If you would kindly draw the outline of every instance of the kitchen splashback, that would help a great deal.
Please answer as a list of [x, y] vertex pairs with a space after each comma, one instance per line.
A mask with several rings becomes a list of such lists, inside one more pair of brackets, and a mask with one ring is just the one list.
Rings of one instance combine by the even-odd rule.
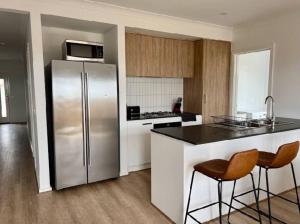
[[183, 78], [153, 78], [131, 77], [127, 77], [127, 106], [140, 106], [141, 113], [145, 112], [168, 111], [172, 111], [172, 106], [178, 97], [183, 97]]

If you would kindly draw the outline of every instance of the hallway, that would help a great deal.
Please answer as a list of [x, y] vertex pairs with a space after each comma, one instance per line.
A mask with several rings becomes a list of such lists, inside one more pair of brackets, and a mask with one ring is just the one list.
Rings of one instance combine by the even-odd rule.
[[31, 210], [36, 202], [35, 200], [38, 189], [36, 183], [34, 168], [34, 162], [31, 153], [27, 133], [27, 128], [25, 125], [11, 124], [0, 125], [0, 210], [1, 223], [20, 223], [25, 221], [30, 216]]

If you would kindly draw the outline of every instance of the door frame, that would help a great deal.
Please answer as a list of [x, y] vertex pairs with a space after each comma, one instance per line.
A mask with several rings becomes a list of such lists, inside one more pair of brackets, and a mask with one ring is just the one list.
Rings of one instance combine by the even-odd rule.
[[[0, 74], [0, 79], [4, 79], [5, 94], [6, 100], [6, 104], [7, 116], [6, 118], [2, 118], [0, 114], [0, 124], [10, 123], [10, 84], [9, 77], [6, 77], [2, 74]], [[1, 107], [1, 103], [0, 101], [0, 105]], [[1, 102], [1, 98], [0, 100]]]
[[273, 95], [274, 74], [275, 51], [276, 47], [275, 43], [274, 42], [271, 46], [266, 47], [254, 48], [246, 50], [232, 52], [232, 64], [231, 66], [232, 70], [231, 74], [230, 93], [230, 114], [235, 116], [236, 112], [237, 94], [238, 83], [237, 66], [237, 59], [238, 55], [257, 52], [263, 51], [270, 50], [270, 58], [269, 73], [268, 94], [269, 95]]

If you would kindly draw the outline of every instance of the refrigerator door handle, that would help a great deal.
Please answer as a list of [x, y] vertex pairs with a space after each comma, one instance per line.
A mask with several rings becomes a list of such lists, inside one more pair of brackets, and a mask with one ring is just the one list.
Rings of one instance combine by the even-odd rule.
[[81, 94], [82, 114], [82, 118], [83, 136], [83, 166], [86, 166], [86, 133], [86, 120], [85, 98], [85, 80], [84, 74], [85, 73], [81, 72]]
[[89, 94], [88, 80], [89, 75], [86, 71], [85, 75], [86, 95], [86, 128], [86, 135], [87, 141], [86, 146], [88, 154], [88, 165], [91, 166], [91, 158], [90, 141], [90, 111]]

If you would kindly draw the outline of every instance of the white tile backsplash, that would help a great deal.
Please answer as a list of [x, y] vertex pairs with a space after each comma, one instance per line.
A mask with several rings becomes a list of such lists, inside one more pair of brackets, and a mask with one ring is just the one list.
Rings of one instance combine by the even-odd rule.
[[174, 103], [178, 97], [183, 97], [183, 78], [154, 78], [132, 77], [127, 77], [127, 106], [140, 106], [141, 110], [141, 113], [145, 112], [166, 111], [171, 111]]

